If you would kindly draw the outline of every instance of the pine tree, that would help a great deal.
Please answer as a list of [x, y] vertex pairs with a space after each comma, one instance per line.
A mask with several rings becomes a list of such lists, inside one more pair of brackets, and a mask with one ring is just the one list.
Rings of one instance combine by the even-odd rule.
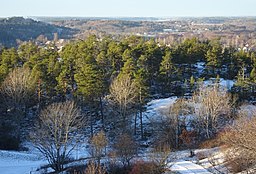
[[176, 72], [176, 68], [172, 60], [173, 59], [172, 54], [170, 50], [166, 50], [161, 63], [160, 66], [160, 79], [163, 83], [162, 91], [168, 91], [168, 87], [169, 88], [171, 84], [172, 78]]
[[111, 63], [111, 65], [113, 69], [113, 73], [116, 72], [120, 72], [121, 68], [122, 68], [123, 64], [122, 58], [123, 50], [124, 49], [122, 44], [117, 42], [117, 41], [112, 40], [114, 41], [111, 41], [108, 45], [107, 55], [106, 55], [109, 59]]
[[208, 50], [206, 54], [207, 64], [206, 64], [208, 68], [210, 74], [208, 75], [213, 76], [217, 75], [216, 74], [216, 71], [220, 68], [221, 64], [222, 56], [222, 48], [219, 42], [214, 40], [211, 44], [211, 48]]
[[77, 87], [76, 95], [81, 97], [85, 104], [89, 107], [90, 111], [91, 132], [91, 136], [93, 136], [93, 113], [97, 113], [97, 109], [100, 107], [102, 117], [102, 121], [103, 119], [102, 97], [104, 94], [105, 89], [104, 82], [104, 77], [103, 72], [98, 65], [96, 60], [97, 50], [95, 42], [96, 42], [95, 38], [91, 38], [85, 42], [80, 43], [78, 51], [77, 58], [75, 61], [75, 69], [74, 79], [76, 83]]
[[20, 58], [15, 48], [11, 48], [9, 49], [5, 49], [3, 50], [1, 55], [0, 70], [0, 81], [1, 83], [8, 74], [10, 72], [16, 67], [22, 66], [22, 63]]
[[31, 58], [38, 54], [39, 50], [39, 48], [35, 43], [31, 42], [26, 42], [28, 43], [25, 43], [19, 46], [18, 51], [19, 56], [23, 62], [26, 62], [31, 60]]
[[[149, 86], [147, 86], [147, 79], [145, 71], [145, 69], [141, 68], [137, 70], [135, 74], [134, 79], [136, 86], [137, 90], [136, 91], [136, 95], [137, 103], [136, 105], [139, 112], [140, 127], [141, 137], [142, 138], [144, 137], [143, 124], [143, 111], [145, 110], [144, 106], [146, 103], [146, 99], [148, 98], [149, 94]], [[135, 120], [135, 135], [136, 133], [136, 125], [137, 115], [136, 113]]]
[[77, 60], [79, 52], [78, 50], [78, 46], [80, 42], [76, 43], [71, 43], [67, 45], [63, 48], [63, 50], [60, 55], [60, 65], [61, 71], [56, 79], [58, 82], [57, 88], [59, 92], [65, 95], [70, 93], [73, 95], [75, 91], [75, 81], [74, 76], [76, 68], [75, 63], [76, 59]]
[[80, 58], [79, 61], [77, 65], [76, 64], [77, 68], [75, 76], [75, 80], [77, 84], [77, 92], [86, 98], [91, 100], [96, 98], [101, 97], [104, 85], [103, 84], [103, 75], [101, 71], [102, 70], [98, 68], [97, 63], [93, 57], [89, 56], [88, 55], [82, 63]]

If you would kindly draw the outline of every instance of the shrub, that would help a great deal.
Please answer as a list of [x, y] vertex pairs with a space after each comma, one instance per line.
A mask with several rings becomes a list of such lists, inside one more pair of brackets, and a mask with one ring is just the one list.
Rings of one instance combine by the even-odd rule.
[[132, 158], [133, 159], [137, 153], [137, 145], [133, 140], [131, 136], [127, 134], [123, 134], [118, 137], [117, 141], [114, 145], [116, 155], [120, 160], [123, 164], [125, 166], [130, 166], [130, 162]]
[[67, 173], [70, 174], [103, 174], [107, 173], [106, 168], [100, 165], [99, 165], [93, 161], [88, 161], [90, 162], [86, 165], [82, 165], [74, 166], [67, 170]]
[[229, 149], [229, 150], [225, 152], [225, 158], [227, 162], [228, 160], [228, 165], [230, 169], [235, 171], [252, 170], [252, 168], [255, 168], [256, 160], [256, 150], [255, 146], [256, 142], [256, 113], [252, 113], [255, 114], [251, 117], [247, 117], [249, 116], [243, 113], [240, 116], [233, 125], [228, 127], [221, 136], [221, 140]]
[[204, 152], [198, 152], [197, 154], [196, 152], [196, 157], [200, 160], [204, 159], [208, 157], [206, 153]]
[[105, 174], [106, 172], [106, 171], [105, 167], [103, 167], [99, 165], [92, 161], [90, 161], [86, 169], [84, 174]]
[[216, 137], [216, 138], [206, 140], [200, 143], [199, 147], [203, 149], [207, 149], [221, 146], [222, 144], [219, 138], [220, 137]]
[[14, 132], [13, 134], [14, 127], [10, 125], [2, 124], [0, 127], [0, 149], [5, 150], [19, 150], [20, 144], [21, 142], [19, 137], [14, 135], [16, 134]]
[[160, 166], [159, 166], [154, 162], [137, 161], [132, 167], [131, 172], [130, 170], [129, 174], [161, 174], [163, 172]]
[[96, 158], [98, 163], [99, 165], [100, 163], [100, 161], [103, 155], [105, 155], [105, 151], [108, 141], [107, 143], [107, 139], [105, 133], [102, 131], [99, 132], [99, 133], [93, 136], [91, 141], [92, 149], [92, 156]]
[[7, 135], [0, 135], [0, 149], [5, 150], [19, 150], [21, 140], [20, 142], [20, 139], [18, 137]]
[[232, 160], [228, 160], [226, 164], [225, 165], [228, 169], [229, 171], [233, 173], [237, 173], [248, 170], [248, 169], [252, 167], [253, 163], [252, 165], [251, 162], [245, 159], [239, 158], [233, 158]]

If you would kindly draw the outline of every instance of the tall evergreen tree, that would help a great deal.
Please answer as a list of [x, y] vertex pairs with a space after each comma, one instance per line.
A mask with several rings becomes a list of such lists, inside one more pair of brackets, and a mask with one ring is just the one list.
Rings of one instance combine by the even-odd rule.
[[209, 44], [211, 44], [211, 48], [207, 51], [206, 56], [207, 63], [206, 66], [208, 67], [208, 71], [209, 75], [213, 77], [216, 76], [216, 72], [217, 74], [219, 73], [218, 71], [221, 65], [222, 55], [222, 48], [219, 42], [215, 40], [213, 41], [211, 41], [213, 42]]
[[172, 79], [172, 78], [176, 72], [176, 68], [174, 64], [172, 59], [173, 59], [171, 51], [168, 48], [165, 52], [165, 56], [164, 54], [162, 61], [160, 65], [160, 80], [161, 80], [163, 84], [162, 91], [167, 91], [168, 87], [170, 87]]
[[22, 63], [20, 58], [18, 54], [16, 49], [15, 48], [11, 48], [9, 49], [5, 49], [3, 50], [1, 55], [0, 70], [0, 82], [4, 80], [4, 79], [8, 74], [8, 73], [12, 71], [15, 67], [22, 66]]
[[58, 77], [56, 78], [58, 82], [58, 90], [64, 95], [69, 93], [74, 94], [75, 90], [75, 82], [74, 75], [76, 70], [75, 61], [77, 60], [79, 52], [78, 49], [78, 45], [81, 43], [79, 42], [75, 43], [71, 43], [65, 46], [62, 51], [60, 55], [61, 56], [59, 62], [60, 60], [61, 68], [61, 72], [60, 72]]

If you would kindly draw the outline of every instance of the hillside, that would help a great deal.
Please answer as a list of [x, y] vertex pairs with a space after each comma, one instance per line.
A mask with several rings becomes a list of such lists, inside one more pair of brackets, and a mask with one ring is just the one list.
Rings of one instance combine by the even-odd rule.
[[80, 30], [80, 31], [75, 38], [84, 39], [89, 35], [94, 34], [101, 36], [105, 34], [116, 35], [136, 35], [155, 39], [159, 42], [161, 41], [168, 45], [169, 44], [171, 45], [177, 42], [179, 42], [187, 38], [196, 37], [208, 40], [208, 39], [219, 38], [223, 45], [233, 46], [237, 48], [244, 48], [244, 46], [251, 50], [255, 50], [255, 23], [256, 21], [254, 17], [223, 17], [181, 18], [70, 18], [66, 18], [39, 18], [39, 20], [45, 21], [57, 25]]
[[13, 18], [8, 18], [0, 19], [0, 45], [7, 46], [5, 47], [10, 47], [17, 46], [17, 40], [25, 41], [32, 40], [36, 39], [38, 36], [43, 35], [49, 40], [53, 40], [54, 36], [54, 33], [58, 33], [58, 38], [63, 39], [73, 38], [72, 37], [73, 35], [77, 30], [64, 27], [60, 27], [55, 25], [49, 24], [43, 22], [32, 20], [34, 19], [19, 17], [11, 17]]

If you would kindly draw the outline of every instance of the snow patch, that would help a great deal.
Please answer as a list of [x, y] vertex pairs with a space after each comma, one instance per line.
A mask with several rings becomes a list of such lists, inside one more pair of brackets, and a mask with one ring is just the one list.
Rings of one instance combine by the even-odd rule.
[[[220, 77], [218, 84], [222, 87], [223, 87], [228, 90], [232, 90], [230, 89], [234, 86], [235, 82], [234, 80], [229, 80], [221, 78]], [[218, 79], [214, 78], [210, 78], [212, 79], [207, 80], [202, 83], [206, 86], [208, 86], [213, 85], [216, 81]]]
[[153, 100], [148, 103], [147, 104], [146, 108], [146, 112], [143, 113], [143, 123], [149, 123], [151, 119], [152, 120], [157, 120], [162, 115], [166, 112], [168, 112], [170, 107], [177, 99], [177, 97], [171, 97], [169, 98], [159, 99]]
[[1, 174], [28, 174], [32, 171], [36, 171], [40, 166], [45, 165], [47, 164], [46, 160], [43, 159], [39, 156], [35, 154], [31, 154], [27, 152], [23, 152], [7, 151], [0, 151], [0, 168]]
[[197, 71], [199, 74], [200, 76], [202, 74], [205, 68], [205, 62], [196, 62], [198, 63], [194, 64], [194, 66], [197, 70]]

